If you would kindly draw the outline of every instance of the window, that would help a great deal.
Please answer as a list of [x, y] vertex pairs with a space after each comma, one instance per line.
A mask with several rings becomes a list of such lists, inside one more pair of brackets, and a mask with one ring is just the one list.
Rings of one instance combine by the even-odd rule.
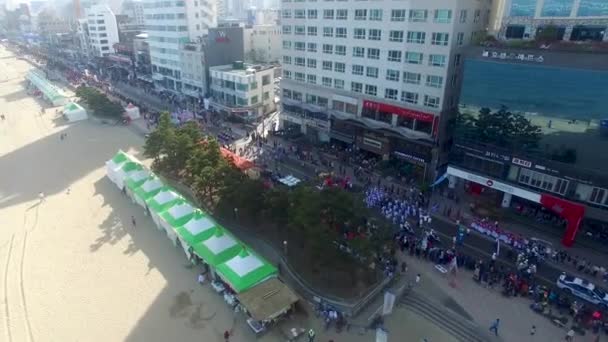
[[304, 73], [296, 72], [295, 73], [295, 78], [293, 78], [297, 81], [304, 82]]
[[291, 50], [291, 41], [283, 41], [282, 46], [283, 44], [283, 49], [289, 50], [290, 48]]
[[388, 53], [388, 61], [397, 62], [401, 62], [402, 54], [403, 53], [399, 50], [389, 50]]
[[428, 15], [428, 11], [426, 10], [410, 10], [409, 13], [409, 21], [412, 22], [426, 22], [427, 20]]
[[310, 36], [316, 36], [317, 34], [317, 27], [315, 26], [308, 26], [307, 29], [307, 34]]
[[287, 35], [291, 34], [292, 32], [292, 27], [288, 25], [283, 25], [282, 30], [282, 34]]
[[389, 41], [394, 42], [403, 42], [403, 39], [404, 35], [403, 31], [391, 30], [389, 33]]
[[417, 85], [420, 84], [421, 76], [422, 75], [418, 73], [408, 72], [404, 72], [403, 75], [403, 79], [404, 83], [413, 84]]
[[264, 92], [263, 95], [263, 100], [267, 100], [271, 97], [270, 96], [269, 92]]
[[400, 72], [398, 70], [388, 69], [386, 71], [386, 79], [390, 81], [399, 81]]
[[478, 23], [480, 19], [480, 11], [478, 8], [476, 11], [475, 9], [474, 16], [474, 23]]
[[336, 38], [347, 38], [347, 29], [344, 27], [340, 27], [336, 28]]
[[351, 91], [357, 93], [362, 93], [363, 86], [362, 83], [356, 82], [351, 82]]
[[355, 75], [363, 75], [364, 67], [361, 65], [352, 65], [352, 74]]
[[439, 76], [431, 75], [427, 75], [426, 82], [426, 86], [431, 87], [437, 88], [441, 88], [443, 84], [443, 77]]
[[314, 84], [316, 84], [316, 75], [312, 74], [308, 74], [307, 77], [307, 83]]
[[355, 20], [366, 20], [367, 14], [367, 10], [365, 9], [356, 9], [355, 12]]
[[444, 55], [440, 55], [432, 54], [430, 55], [429, 56], [429, 65], [432, 66], [444, 67], [446, 62], [446, 56]]
[[346, 46], [342, 45], [335, 45], [335, 54], [338, 55], [345, 56], [346, 54]]
[[291, 64], [291, 57], [289, 56], [283, 56], [283, 64]]
[[285, 79], [289, 79], [293, 78], [291, 76], [291, 71], [283, 69], [283, 76]]
[[432, 33], [432, 39], [431, 44], [433, 45], [446, 46], [448, 45], [449, 35], [448, 33]]
[[396, 21], [401, 22], [405, 21], [406, 14], [406, 10], [404, 9], [395, 9], [391, 11], [391, 21]]
[[353, 57], [364, 57], [365, 52], [365, 48], [361, 47], [353, 47]]
[[401, 101], [404, 102], [408, 103], [417, 104], [418, 102], [418, 94], [413, 92], [402, 91], [401, 96]]
[[296, 25], [294, 29], [295, 36], [296, 35], [304, 35], [305, 33], [305, 26], [301, 25]]
[[379, 29], [369, 29], [369, 34], [368, 39], [371, 40], [381, 40], [381, 30]]
[[304, 66], [305, 64], [305, 58], [301, 57], [295, 57], [295, 63], [293, 63], [297, 66]]
[[412, 31], [408, 31], [407, 36], [407, 43], [418, 44], [424, 44], [425, 42], [425, 37], [426, 33], [424, 32]]
[[365, 88], [365, 94], [375, 96], [377, 95], [377, 87], [373, 85], [367, 85], [366, 83]]
[[339, 62], [334, 62], [334, 70], [335, 72], [344, 73], [345, 71], [345, 63]]
[[333, 45], [329, 44], [323, 44], [323, 53], [328, 54], [332, 54], [333, 52]]
[[259, 100], [258, 101], [258, 96], [256, 95], [254, 96], [252, 96], [250, 100], [251, 105], [257, 104]]
[[[569, 183], [567, 180], [527, 169], [522, 168], [519, 177], [519, 182], [527, 185], [563, 195], [566, 191]], [[595, 202], [603, 196], [603, 189], [597, 188], [593, 188], [589, 201]]]
[[307, 13], [308, 15], [308, 19], [317, 19], [318, 11], [315, 9], [309, 9]]
[[[608, 192], [606, 189], [601, 188], [597, 187], [593, 187], [590, 195], [588, 199], [588, 201], [595, 204], [604, 205], [608, 205], [608, 198], [606, 195]], [[565, 183], [567, 185], [568, 182], [561, 179], [560, 180], [559, 178], [558, 183], [560, 183], [560, 188], [562, 187], [566, 188], [568, 186], [561, 185]], [[603, 199], [606, 198], [605, 200]]]
[[325, 70], [332, 71], [333, 69], [333, 62], [331, 61], [323, 61], [322, 64], [322, 69]]
[[333, 37], [333, 27], [324, 27], [323, 30], [323, 36], [326, 37]]
[[361, 28], [355, 28], [354, 31], [354, 39], [365, 39], [366, 32], [365, 29]]
[[347, 20], [348, 16], [347, 13], [348, 13], [347, 9], [338, 9], [336, 12], [336, 19], [339, 20]]
[[438, 108], [439, 106], [439, 101], [440, 101], [439, 97], [438, 97], [426, 95], [424, 97], [424, 106], [426, 106], [432, 108]]
[[443, 9], [445, 10], [435, 10], [434, 13], [434, 22], [437, 23], [450, 23], [451, 21], [452, 16], [452, 12], [451, 10], [447, 10]]
[[292, 93], [291, 90], [283, 88], [282, 93], [283, 97], [290, 98], [292, 97]]
[[305, 10], [301, 9], [296, 9], [294, 12], [294, 18], [297, 19], [305, 19]]
[[398, 94], [399, 93], [398, 90], [394, 89], [386, 88], [385, 91], [385, 97], [386, 99], [397, 100]]
[[344, 89], [344, 80], [338, 79], [334, 79], [334, 88], [339, 89]]
[[263, 86], [268, 85], [271, 83], [271, 79], [269, 75], [264, 75], [262, 78], [262, 84]]
[[369, 20], [372, 21], [382, 21], [382, 10], [380, 9], [371, 9], [369, 15]]
[[322, 77], [322, 85], [327, 87], [331, 87], [332, 85], [332, 79], [328, 77]]
[[367, 58], [370, 59], [379, 59], [380, 54], [380, 50], [376, 48], [368, 48], [367, 53]]
[[317, 52], [317, 44], [315, 43], [307, 43], [307, 51], [310, 52]]
[[304, 51], [305, 49], [305, 43], [303, 42], [295, 42], [295, 47], [294, 47], [296, 51]]
[[463, 32], [459, 32], [458, 34], [457, 32], [457, 44], [458, 46], [462, 46], [464, 42], [464, 34]]
[[291, 10], [287, 9], [284, 9], [282, 12], [282, 18], [287, 19], [291, 18], [292, 17]]
[[369, 77], [374, 78], [378, 78], [378, 68], [376, 67], [368, 67], [370, 66], [366, 67], [366, 76]]
[[459, 22], [462, 23], [466, 23], [467, 17], [467, 11], [468, 10], [464, 9], [460, 11]]
[[423, 59], [423, 55], [422, 53], [414, 52], [406, 52], [405, 55], [405, 62], [411, 64], [421, 64]]
[[334, 19], [334, 10], [332, 9], [325, 9], [323, 13], [323, 18], [326, 19]]

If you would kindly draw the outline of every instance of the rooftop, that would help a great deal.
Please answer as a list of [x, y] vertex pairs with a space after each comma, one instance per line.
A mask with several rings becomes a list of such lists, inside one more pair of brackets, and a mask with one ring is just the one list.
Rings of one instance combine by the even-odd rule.
[[543, 50], [559, 52], [578, 52], [597, 53], [608, 54], [608, 42], [584, 41], [560, 41], [524, 40], [498, 40], [492, 36], [488, 36], [478, 42], [480, 46], [490, 48], [498, 48], [526, 50], [527, 49], [536, 50], [540, 49]]
[[275, 65], [269, 64], [249, 64], [241, 62], [234, 62], [233, 64], [223, 65], [218, 66], [210, 67], [210, 70], [214, 71], [218, 71], [235, 74], [239, 76], [243, 76], [250, 75], [254, 73], [271, 69], [275, 67]]

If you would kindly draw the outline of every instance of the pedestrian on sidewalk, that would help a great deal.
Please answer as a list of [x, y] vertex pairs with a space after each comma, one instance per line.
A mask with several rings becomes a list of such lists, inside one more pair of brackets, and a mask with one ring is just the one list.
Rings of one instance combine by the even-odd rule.
[[534, 336], [536, 333], [536, 328], [534, 324], [531, 328], [530, 333], [531, 336]]
[[312, 329], [311, 328], [308, 332], [308, 341], [310, 342], [314, 342], [314, 339], [316, 334], [314, 330]]
[[500, 319], [498, 317], [490, 327], [489, 329], [490, 331], [494, 331], [495, 335], [498, 336], [498, 328], [500, 323]]

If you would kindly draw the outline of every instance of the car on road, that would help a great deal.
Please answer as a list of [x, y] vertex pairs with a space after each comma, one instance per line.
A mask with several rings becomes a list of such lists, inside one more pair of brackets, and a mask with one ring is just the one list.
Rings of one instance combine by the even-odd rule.
[[563, 273], [559, 277], [556, 283], [559, 288], [573, 295], [593, 304], [602, 306], [603, 307], [608, 307], [608, 294], [593, 284], [586, 280]]

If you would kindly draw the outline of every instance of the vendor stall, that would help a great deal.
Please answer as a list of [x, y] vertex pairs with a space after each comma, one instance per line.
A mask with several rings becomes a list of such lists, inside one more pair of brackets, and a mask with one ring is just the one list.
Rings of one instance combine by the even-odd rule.
[[109, 160], [105, 163], [106, 167], [106, 173], [108, 177], [111, 181], [115, 183], [116, 176], [117, 170], [125, 163], [132, 160], [129, 155], [121, 150], [119, 150], [113, 158]]
[[219, 225], [215, 225], [213, 235], [203, 241], [192, 246], [195, 254], [199, 257], [207, 264], [212, 267], [212, 271], [220, 264], [236, 256], [243, 247], [239, 241]]
[[125, 185], [124, 183], [127, 178], [132, 174], [138, 173], [144, 169], [142, 165], [138, 163], [132, 161], [128, 161], [119, 167], [119, 168], [113, 171], [115, 176], [113, 180], [117, 187], [121, 190], [125, 189]]
[[138, 187], [144, 184], [152, 175], [150, 171], [144, 168], [138, 172], [132, 173], [126, 178], [124, 182], [126, 193], [133, 200], [133, 191]]
[[188, 259], [192, 258], [190, 248], [203, 241], [209, 238], [214, 234], [216, 223], [208, 216], [200, 210], [196, 209], [193, 214], [192, 217], [188, 222], [181, 226], [176, 228], [175, 230]]
[[138, 107], [133, 105], [132, 103], [129, 103], [125, 109], [125, 116], [129, 118], [130, 120], [134, 120], [140, 118], [140, 111]]
[[178, 193], [167, 187], [164, 187], [154, 196], [148, 200], [146, 202], [152, 218], [154, 222], [159, 230], [163, 229], [160, 216], [161, 214], [175, 205], [181, 198], [181, 197]]
[[146, 202], [157, 194], [162, 190], [164, 186], [160, 179], [153, 175], [152, 175], [140, 186], [135, 186], [136, 183], [127, 183], [127, 194], [129, 194], [136, 203], [145, 208], [147, 208]]
[[298, 298], [292, 290], [277, 278], [271, 278], [239, 294], [237, 297], [243, 308], [249, 316], [247, 320], [248, 325], [257, 333], [264, 331], [268, 325], [275, 321], [290, 311], [298, 300]]
[[170, 240], [177, 246], [177, 234], [175, 229], [187, 223], [193, 216], [195, 208], [187, 201], [183, 199], [178, 199], [171, 208], [165, 211], [160, 214], [160, 224], [165, 230]]
[[70, 122], [73, 122], [87, 119], [87, 113], [85, 109], [81, 106], [76, 103], [71, 102], [64, 106], [63, 111], [63, 115], [66, 120]]
[[290, 175], [283, 178], [279, 179], [279, 182], [289, 187], [291, 187], [295, 186], [301, 182], [301, 180], [291, 175]]
[[240, 293], [270, 278], [276, 277], [278, 272], [276, 268], [265, 260], [248, 249], [243, 249], [240, 253], [229, 260], [217, 266], [217, 272], [221, 279], [227, 283], [236, 293]]
[[51, 83], [46, 77], [45, 73], [38, 69], [33, 69], [26, 75], [26, 79], [30, 82], [32, 86], [39, 90], [43, 97], [50, 102], [55, 106], [59, 106], [64, 105], [68, 102], [68, 98], [66, 94], [59, 88]]

